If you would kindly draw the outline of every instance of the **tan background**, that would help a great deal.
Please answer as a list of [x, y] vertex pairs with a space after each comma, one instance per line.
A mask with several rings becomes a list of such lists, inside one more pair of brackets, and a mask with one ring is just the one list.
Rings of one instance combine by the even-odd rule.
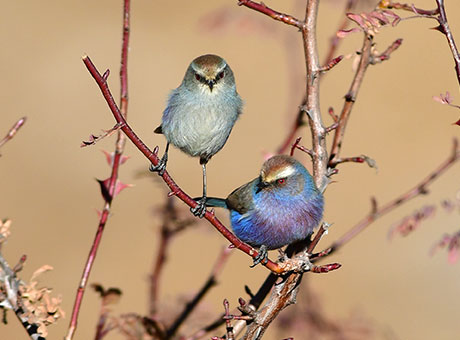
[[[107, 178], [109, 170], [100, 149], [113, 150], [113, 139], [105, 139], [94, 147], [80, 149], [80, 141], [111, 127], [114, 121], [99, 91], [79, 57], [88, 53], [101, 71], [111, 68], [110, 85], [115, 95], [119, 92], [118, 77], [122, 1], [2, 1], [0, 28], [2, 51], [0, 55], [2, 115], [0, 129], [2, 136], [21, 115], [29, 119], [18, 135], [1, 150], [1, 217], [13, 219], [12, 235], [3, 253], [12, 265], [24, 253], [29, 257], [22, 275], [27, 280], [35, 269], [46, 263], [55, 267], [54, 271], [43, 276], [41, 282], [63, 296], [67, 318], [50, 329], [49, 339], [62, 339], [68, 324], [75, 292], [98, 222], [96, 210], [103, 206], [95, 178]], [[187, 65], [195, 56], [211, 52], [224, 56], [235, 72], [239, 92], [245, 101], [244, 114], [238, 122], [225, 148], [212, 160], [208, 168], [210, 195], [223, 196], [258, 173], [265, 152], [273, 152], [285, 135], [304, 88], [302, 81], [304, 66], [300, 36], [297, 31], [236, 5], [236, 1], [132, 1], [132, 35], [129, 63], [130, 98], [129, 121], [147, 145], [164, 147], [164, 137], [151, 133], [159, 122], [168, 92], [180, 83]], [[378, 161], [378, 172], [363, 165], [344, 164], [326, 194], [326, 220], [334, 225], [321, 247], [327, 246], [369, 211], [369, 198], [375, 195], [381, 204], [408, 189], [445, 159], [460, 128], [453, 125], [460, 112], [432, 101], [432, 96], [449, 90], [458, 101], [458, 87], [451, 57], [444, 36], [430, 29], [436, 22], [428, 20], [408, 20], [393, 28], [384, 28], [375, 40], [380, 51], [399, 36], [405, 39], [401, 48], [384, 64], [370, 67], [350, 121], [343, 151], [344, 156], [367, 154]], [[326, 275], [307, 275], [329, 316], [343, 319], [357, 313], [372, 322], [381, 337], [392, 339], [458, 339], [459, 265], [448, 265], [445, 251], [431, 258], [427, 251], [445, 233], [454, 233], [459, 227], [458, 212], [448, 214], [439, 208], [437, 215], [408, 237], [388, 241], [387, 234], [393, 223], [423, 205], [455, 197], [458, 187], [458, 164], [431, 187], [431, 195], [417, 199], [383, 218], [329, 260], [343, 263], [343, 269]], [[126, 153], [131, 159], [121, 170], [121, 179], [136, 186], [117, 196], [90, 281], [121, 288], [124, 294], [114, 313], [146, 312], [149, 269], [156, 249], [159, 220], [151, 211], [165, 199], [165, 186], [151, 176], [138, 176], [148, 168], [147, 160], [128, 143]], [[190, 230], [174, 241], [161, 289], [165, 311], [175, 311], [175, 297], [189, 297], [204, 281], [216, 253], [227, 242], [205, 222], [201, 227]], [[221, 278], [220, 285], [208, 297], [201, 308], [220, 312], [222, 298], [227, 297], [234, 307], [246, 283], [255, 290], [268, 273], [263, 267], [249, 269], [250, 259], [235, 251]], [[339, 111], [352, 75], [352, 61], [346, 59], [325, 78], [321, 91], [323, 114], [330, 105]], [[169, 166], [170, 173], [190, 195], [201, 194], [201, 170], [198, 161], [172, 149]], [[320, 11], [319, 46], [322, 56], [336, 27], [342, 5], [340, 1], [323, 1]], [[93, 339], [99, 306], [97, 295], [89, 289], [84, 300], [76, 339]], [[27, 339], [12, 313], [8, 313], [9, 325], [0, 327], [1, 339]], [[452, 31], [460, 39], [460, 4], [456, 1], [446, 1]], [[302, 17], [302, 2], [271, 1], [267, 4]], [[339, 53], [350, 54], [360, 47], [361, 35], [347, 37]], [[266, 338], [280, 339], [296, 334], [271, 328]], [[434, 8], [434, 0], [417, 1], [418, 7]], [[228, 20], [220, 28], [213, 26], [223, 12]], [[305, 145], [310, 145], [307, 133], [303, 132]], [[227, 213], [218, 213], [227, 222]], [[108, 339], [120, 339], [113, 333]]]

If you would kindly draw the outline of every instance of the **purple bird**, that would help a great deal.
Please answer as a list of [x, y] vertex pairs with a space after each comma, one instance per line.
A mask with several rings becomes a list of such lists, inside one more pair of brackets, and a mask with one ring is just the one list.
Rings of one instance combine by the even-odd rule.
[[322, 218], [324, 201], [322, 193], [318, 190], [311, 176], [305, 167], [294, 158], [284, 155], [277, 155], [267, 160], [263, 165], [258, 177], [233, 191], [226, 199], [214, 198], [208, 198], [207, 206], [224, 207], [230, 210], [230, 217], [233, 230], [238, 238], [254, 247], [260, 248], [259, 255], [254, 261], [254, 265], [266, 259], [268, 250], [277, 249], [309, 237]]

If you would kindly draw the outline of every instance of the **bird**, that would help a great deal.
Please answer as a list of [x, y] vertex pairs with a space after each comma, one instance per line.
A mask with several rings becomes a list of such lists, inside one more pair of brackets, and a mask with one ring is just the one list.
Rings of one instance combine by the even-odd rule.
[[195, 58], [188, 67], [182, 82], [179, 87], [171, 91], [166, 107], [163, 113], [161, 125], [153, 132], [163, 134], [167, 141], [164, 155], [156, 166], [150, 165], [150, 171], [156, 171], [162, 176], [165, 170], [168, 158], [169, 144], [173, 145], [192, 157], [199, 157], [203, 175], [203, 192], [202, 197], [196, 200], [198, 206], [190, 209], [194, 215], [202, 218], [206, 212], [207, 191], [206, 176], [206, 165], [213, 156], [223, 148], [230, 134], [235, 123], [242, 111], [243, 102], [236, 89], [235, 79], [231, 68], [222, 57], [211, 54], [207, 54]]
[[267, 260], [267, 251], [279, 248], [305, 239], [311, 235], [314, 229], [319, 223], [323, 216], [324, 204], [323, 194], [317, 188], [312, 177], [306, 168], [294, 158], [284, 155], [276, 155], [264, 162], [258, 177], [234, 190], [226, 199], [209, 197], [207, 203], [208, 207], [222, 207], [230, 210], [230, 221], [235, 235], [242, 241], [254, 247], [259, 249], [259, 254], [254, 260], [254, 265]]

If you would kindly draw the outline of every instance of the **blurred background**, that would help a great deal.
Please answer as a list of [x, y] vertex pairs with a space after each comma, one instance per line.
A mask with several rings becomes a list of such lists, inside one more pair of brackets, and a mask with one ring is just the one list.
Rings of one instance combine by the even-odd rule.
[[[12, 218], [12, 234], [1, 252], [13, 266], [22, 254], [29, 256], [21, 277], [28, 281], [34, 270], [47, 263], [55, 268], [40, 277], [40, 284], [61, 295], [66, 318], [50, 328], [49, 339], [62, 339], [67, 329], [76, 290], [98, 223], [97, 210], [104, 206], [96, 179], [107, 179], [110, 170], [101, 150], [113, 151], [115, 137], [104, 139], [92, 147], [80, 148], [81, 141], [114, 125], [113, 118], [99, 90], [80, 59], [87, 53], [100, 70], [110, 69], [109, 85], [118, 98], [122, 13], [122, 0], [44, 1], [1, 1], [0, 34], [3, 48], [0, 55], [1, 137], [22, 115], [29, 119], [16, 137], [1, 149], [0, 168], [1, 177], [0, 218]], [[213, 53], [223, 56], [235, 72], [238, 91], [246, 103], [242, 114], [224, 148], [208, 165], [208, 194], [222, 197], [257, 175], [266, 154], [275, 152], [294, 120], [304, 92], [304, 61], [301, 37], [296, 29], [237, 5], [237, 1], [136, 1], [132, 2], [129, 65], [129, 123], [148, 146], [159, 145], [161, 154], [166, 142], [162, 135], [155, 135], [169, 91], [179, 85], [190, 61], [200, 54]], [[444, 36], [430, 28], [437, 24], [433, 19], [417, 19], [401, 22], [396, 28], [383, 28], [375, 40], [377, 50], [382, 51], [395, 39], [404, 38], [403, 44], [385, 63], [370, 67], [349, 121], [342, 156], [366, 155], [376, 160], [378, 171], [363, 164], [343, 164], [327, 190], [325, 220], [334, 225], [316, 250], [327, 247], [370, 211], [372, 195], [382, 204], [411, 188], [449, 156], [453, 138], [459, 135], [458, 110], [433, 101], [432, 97], [448, 91], [460, 103], [453, 61]], [[325, 275], [306, 274], [304, 280], [326, 317], [341, 325], [357, 322], [374, 332], [367, 338], [398, 339], [457, 339], [460, 328], [458, 323], [460, 271], [459, 264], [449, 264], [445, 249], [431, 258], [428, 251], [446, 233], [452, 234], [459, 229], [458, 208], [449, 213], [439, 205], [443, 200], [457, 201], [459, 163], [430, 187], [430, 194], [417, 198], [378, 221], [326, 261], [342, 263], [343, 268]], [[128, 142], [125, 150], [130, 160], [120, 168], [120, 180], [135, 185], [116, 197], [89, 282], [119, 288], [124, 292], [119, 303], [113, 306], [113, 315], [131, 312], [147, 314], [149, 273], [158, 247], [161, 205], [165, 203], [167, 187], [148, 171], [148, 161]], [[175, 315], [204, 282], [219, 251], [229, 243], [204, 220], [173, 239], [159, 290], [165, 317]], [[242, 253], [234, 250], [216, 286], [198, 308], [203, 312], [183, 332], [196, 331], [223, 311], [222, 300], [226, 297], [235, 308], [239, 296], [246, 298], [244, 284], [256, 291], [268, 273], [264, 267], [248, 268], [252, 260]], [[362, 34], [348, 35], [336, 53], [350, 56], [325, 76], [321, 89], [321, 102], [325, 123], [332, 124], [326, 110], [330, 105], [339, 113], [353, 75], [353, 54], [361, 47]], [[201, 168], [197, 161], [174, 149], [170, 151], [169, 173], [190, 196], [201, 195]], [[343, 15], [344, 1], [321, 1], [318, 31], [322, 60]], [[88, 287], [83, 303], [76, 339], [93, 339], [101, 301], [97, 294]], [[428, 204], [437, 205], [436, 214], [407, 237], [388, 238], [389, 231], [401, 219]], [[266, 339], [309, 338], [301, 326], [283, 330], [279, 322], [268, 329]], [[7, 325], [0, 326], [1, 339], [27, 339], [27, 335], [10, 311]], [[304, 1], [270, 1], [266, 5], [303, 19]], [[448, 17], [454, 36], [460, 39], [460, 2], [446, 1]], [[417, 7], [434, 9], [435, 0], [417, 0]], [[307, 147], [311, 143], [308, 129], [298, 131]], [[358, 10], [370, 10], [377, 1], [363, 1]], [[288, 309], [303, 308], [306, 288], [299, 293], [299, 305]], [[310, 159], [298, 151], [296, 155], [310, 169]], [[227, 212], [218, 210], [217, 214], [228, 225]], [[178, 207], [186, 217], [189, 209], [179, 202]], [[123, 339], [115, 332], [108, 335], [107, 339]]]

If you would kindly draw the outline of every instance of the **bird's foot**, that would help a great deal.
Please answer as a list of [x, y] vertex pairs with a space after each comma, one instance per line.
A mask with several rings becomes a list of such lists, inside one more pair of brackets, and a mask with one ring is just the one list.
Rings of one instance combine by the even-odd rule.
[[164, 173], [166, 169], [167, 159], [167, 155], [165, 154], [159, 161], [157, 165], [156, 166], [152, 164], [150, 165], [149, 170], [152, 172], [158, 172], [158, 173], [161, 177]]
[[259, 249], [258, 254], [257, 256], [253, 258], [253, 265], [249, 266], [252, 268], [256, 266], [256, 265], [260, 263], [265, 264], [268, 262], [268, 250], [266, 245], [262, 245]]
[[206, 196], [204, 196], [197, 200], [196, 199], [197, 204], [194, 208], [190, 208], [190, 210], [194, 216], [196, 216], [200, 218], [203, 218], [206, 212], [206, 200], [207, 200]]

